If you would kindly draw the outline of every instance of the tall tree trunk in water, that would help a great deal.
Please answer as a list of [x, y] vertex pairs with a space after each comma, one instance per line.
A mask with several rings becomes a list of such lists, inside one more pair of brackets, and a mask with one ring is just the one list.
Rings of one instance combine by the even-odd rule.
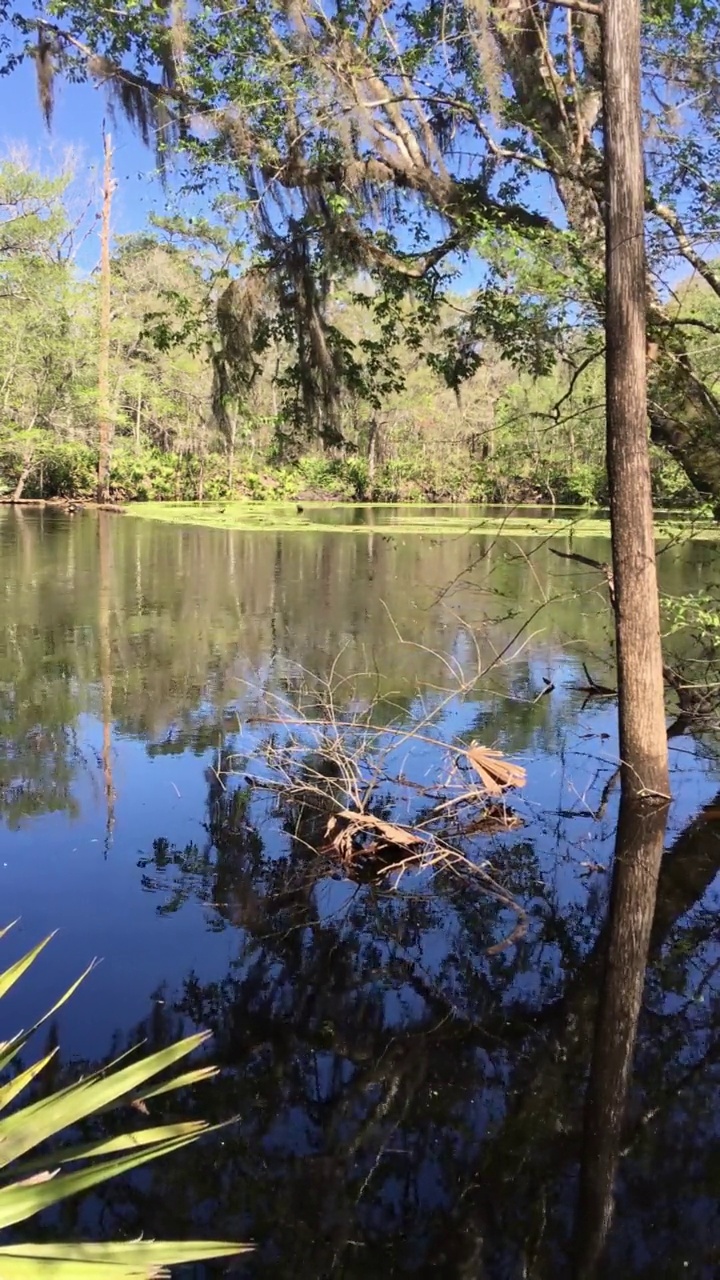
[[644, 235], [644, 172], [641, 129], [640, 74], [640, 0], [606, 0], [604, 40], [606, 195], [607, 214], [606, 239], [607, 460], [610, 496], [614, 575], [620, 747], [624, 796], [667, 797], [669, 789], [667, 746], [650, 471], [646, 381], [646, 281]]
[[98, 457], [97, 500], [102, 503], [109, 501], [109, 476], [112, 435], [109, 382], [111, 281], [110, 276], [110, 219], [113, 188], [112, 173], [112, 147], [110, 134], [103, 129], [104, 163], [101, 232], [99, 353], [98, 358]]
[[639, 800], [627, 795], [622, 798], [615, 853], [606, 959], [595, 1028], [594, 1046], [586, 1102], [579, 1199], [575, 1227], [575, 1261], [574, 1280], [594, 1280], [600, 1270], [613, 1215], [615, 1182], [623, 1133], [623, 1125], [653, 920], [667, 817], [667, 805], [649, 810]]

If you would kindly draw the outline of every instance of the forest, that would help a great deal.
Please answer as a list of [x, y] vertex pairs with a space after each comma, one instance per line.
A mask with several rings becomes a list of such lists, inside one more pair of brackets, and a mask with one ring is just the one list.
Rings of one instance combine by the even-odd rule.
[[[148, 159], [179, 192], [202, 192], [202, 215], [184, 218], [161, 209], [133, 234], [112, 235], [112, 197], [121, 181], [110, 169], [107, 184], [109, 313], [103, 334], [101, 261], [103, 183], [72, 172], [43, 172], [11, 148], [0, 169], [2, 402], [0, 418], [0, 492], [7, 497], [94, 496], [101, 419], [112, 439], [106, 495], [116, 500], [332, 497], [350, 499], [605, 504], [604, 375], [597, 16], [592, 7], [533, 6], [527, 30], [509, 6], [465, 5], [409, 10], [342, 5], [335, 17], [265, 5], [254, 26], [223, 6], [141, 6], [126, 20], [91, 3], [54, 3], [40, 14], [5, 5], [3, 70], [34, 58], [42, 110], [51, 128], [56, 81], [91, 80], [106, 92], [109, 109], [135, 126], [149, 145]], [[654, 498], [662, 506], [714, 504], [720, 490], [720, 282], [714, 258], [718, 224], [717, 16], [713, 5], [647, 4], [644, 29], [649, 384]]]

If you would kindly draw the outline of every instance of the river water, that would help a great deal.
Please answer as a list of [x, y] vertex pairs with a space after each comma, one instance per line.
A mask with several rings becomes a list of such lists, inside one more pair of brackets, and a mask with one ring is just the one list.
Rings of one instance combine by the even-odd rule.
[[[612, 631], [601, 573], [553, 553], [573, 551], [604, 562], [607, 541], [408, 532], [373, 531], [366, 512], [352, 516], [353, 531], [240, 532], [168, 525], [122, 516], [0, 509], [0, 924], [22, 917], [3, 945], [5, 963], [57, 928], [50, 950], [1, 1004], [0, 1039], [42, 1012], [95, 955], [103, 961], [58, 1018], [64, 1069], [79, 1070], [144, 1037], [154, 1046], [196, 1026], [211, 1027], [221, 1076], [168, 1113], [238, 1121], [222, 1134], [65, 1214], [63, 1232], [82, 1232], [90, 1219], [112, 1238], [202, 1235], [255, 1240], [258, 1251], [238, 1269], [250, 1277], [399, 1276], [546, 1277], [566, 1275], [603, 926], [617, 817], [615, 703], [587, 693], [588, 679], [612, 685]], [[720, 751], [711, 735], [672, 738], [673, 793], [606, 1274], [619, 1277], [712, 1276], [720, 1265], [720, 1173], [716, 1111], [720, 1041], [717, 918], [720, 860]], [[527, 771], [527, 784], [492, 821], [462, 827], [461, 851], [501, 892], [448, 871], [379, 878], [341, 868], [298, 830], [296, 809], [267, 762], [279, 746], [308, 749], [305, 719], [366, 720], [398, 735], [375, 784], [384, 818], [416, 821], [458, 764], [437, 742], [493, 746]], [[682, 595], [712, 581], [716, 551], [710, 542], [677, 546], [660, 559], [663, 592]], [[223, 1273], [208, 1265], [187, 1271], [198, 1278]], [[506, 946], [521, 912], [524, 928]]]

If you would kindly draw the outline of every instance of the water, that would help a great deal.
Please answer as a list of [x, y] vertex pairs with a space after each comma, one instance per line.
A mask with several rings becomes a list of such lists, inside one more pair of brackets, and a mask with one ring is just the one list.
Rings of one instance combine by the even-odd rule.
[[[51, 951], [2, 1004], [0, 1038], [43, 1010], [96, 954], [104, 961], [58, 1019], [65, 1064], [99, 1060], [143, 1034], [155, 1045], [194, 1025], [213, 1027], [221, 1078], [178, 1105], [184, 1114], [240, 1118], [231, 1130], [129, 1183], [110, 1183], [90, 1209], [112, 1237], [205, 1235], [257, 1240], [258, 1252], [238, 1268], [244, 1276], [552, 1276], [565, 1274], [579, 1159], [582, 1111], [617, 816], [614, 722], [614, 702], [586, 696], [583, 663], [596, 681], [612, 683], [611, 627], [600, 574], [556, 557], [542, 539], [238, 532], [166, 526], [125, 517], [0, 510], [2, 625], [0, 632], [0, 922], [22, 916], [2, 955], [8, 960], [57, 927]], [[720, 1041], [716, 932], [720, 859], [720, 757], [710, 734], [672, 739], [674, 801], [667, 836], [607, 1275], [714, 1276], [719, 1254], [716, 1094]], [[470, 876], [349, 879], [291, 834], [298, 812], [275, 792], [244, 782], [272, 774], [257, 752], [279, 718], [324, 715], [330, 692], [340, 720], [372, 704], [373, 721], [400, 729], [435, 711], [424, 736], [495, 746], [527, 769], [527, 787], [509, 800], [520, 825], [489, 833], [456, 832], [458, 846], [503, 891], [499, 899]], [[418, 817], [452, 766], [452, 755], [422, 742], [388, 754], [383, 789], [386, 817]], [[664, 592], [684, 594], [713, 580], [714, 548], [702, 543], [677, 548], [660, 562]], [[503, 893], [525, 912], [525, 936], [493, 951], [518, 921]], [[603, 562], [607, 543], [576, 539], [572, 549]], [[68, 1210], [64, 1231], [82, 1231], [88, 1207]]]

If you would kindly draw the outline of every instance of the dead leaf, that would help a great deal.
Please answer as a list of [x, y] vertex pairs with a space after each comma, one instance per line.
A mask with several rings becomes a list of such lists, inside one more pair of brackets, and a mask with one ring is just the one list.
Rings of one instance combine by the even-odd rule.
[[48, 1170], [40, 1172], [25, 1179], [19, 1180], [13, 1183], [13, 1187], [28, 1187], [45, 1183], [55, 1178], [59, 1172], [59, 1168], [52, 1170]]
[[492, 795], [500, 795], [507, 787], [523, 787], [526, 782], [526, 769], [505, 759], [502, 752], [473, 743], [466, 753], [467, 758], [480, 777], [486, 791]]
[[369, 830], [378, 835], [387, 843], [401, 847], [412, 848], [425, 843], [424, 838], [406, 828], [387, 822], [373, 815], [345, 810], [341, 810], [338, 815], [359, 830]]

